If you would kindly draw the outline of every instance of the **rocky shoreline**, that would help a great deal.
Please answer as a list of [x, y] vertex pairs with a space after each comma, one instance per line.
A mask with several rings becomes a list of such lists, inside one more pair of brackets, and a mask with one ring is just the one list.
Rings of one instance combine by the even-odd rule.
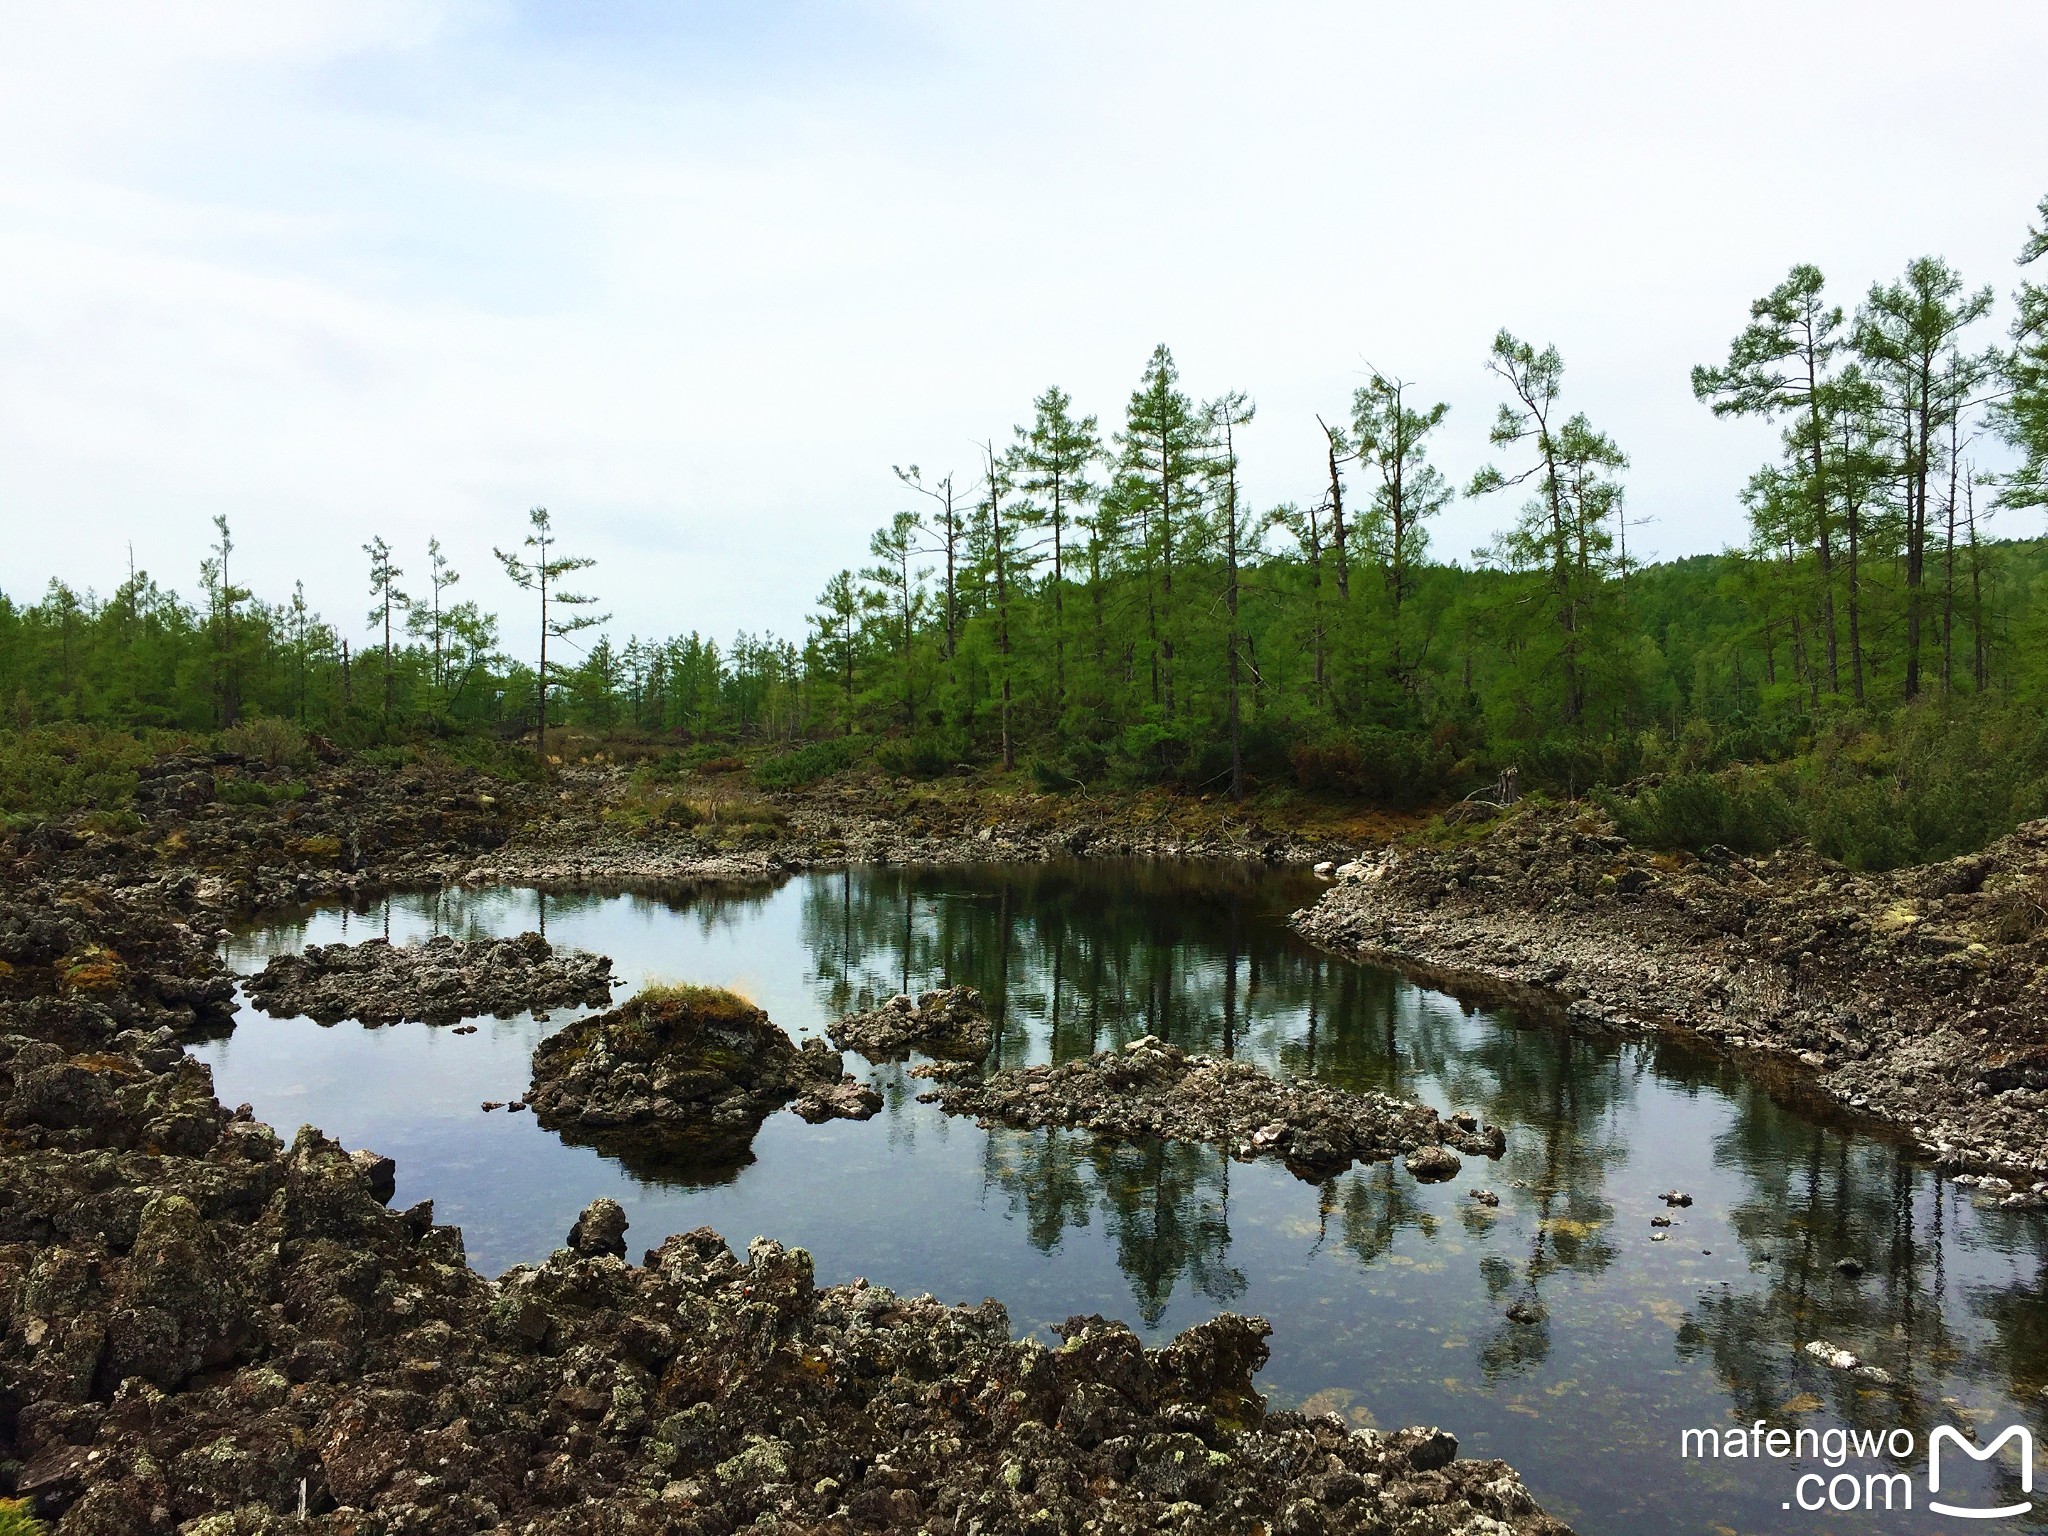
[[1384, 848], [1334, 871], [1336, 884], [1292, 922], [1305, 937], [1330, 951], [1407, 970], [1439, 984], [1558, 1010], [1580, 1024], [1689, 1030], [1754, 1064], [1807, 1078], [1844, 1109], [1905, 1137], [1946, 1170], [2005, 1177], [2015, 1205], [2048, 1204], [2034, 1186], [2048, 1179], [2048, 822], [2032, 823], [1974, 856], [1883, 874], [1853, 874], [1802, 848], [1755, 860], [1717, 849], [1700, 858], [1651, 854], [1630, 846], [1596, 813], [1527, 806], [1462, 848]]
[[276, 955], [244, 986], [250, 1002], [261, 1011], [280, 1017], [308, 1016], [323, 1024], [354, 1019], [371, 1026], [410, 1021], [448, 1023], [488, 1015], [502, 1017], [553, 1006], [600, 1006], [611, 1002], [610, 958], [554, 948], [543, 936], [531, 932], [505, 939], [461, 942], [440, 934], [421, 944], [395, 946], [380, 937], [357, 944], [311, 945], [298, 954]]
[[1505, 1134], [1467, 1114], [1442, 1121], [1434, 1109], [1385, 1095], [1351, 1093], [1306, 1079], [1283, 1082], [1250, 1063], [1191, 1054], [1148, 1035], [1121, 1048], [1056, 1064], [1004, 1069], [983, 1075], [971, 1069], [916, 1068], [939, 1083], [931, 1097], [946, 1112], [1022, 1128], [1067, 1127], [1120, 1139], [1194, 1140], [1219, 1145], [1238, 1158], [1274, 1157], [1304, 1181], [1322, 1182], [1359, 1161], [1383, 1161], [1405, 1154], [1414, 1175], [1428, 1182], [1454, 1176], [1461, 1166], [1453, 1148], [1478, 1156], [1499, 1157], [1505, 1150]]
[[337, 768], [296, 799], [210, 798], [248, 765], [187, 755], [146, 779], [138, 827], [40, 826], [0, 837], [0, 1298], [0, 1494], [23, 1496], [65, 1536], [441, 1536], [458, 1532], [578, 1533], [913, 1530], [1322, 1533], [1559, 1532], [1504, 1463], [1464, 1461], [1442, 1430], [1356, 1431], [1336, 1419], [1267, 1412], [1251, 1381], [1265, 1357], [1264, 1322], [1224, 1315], [1150, 1350], [1120, 1324], [1077, 1317], [1057, 1350], [1014, 1337], [1000, 1305], [952, 1306], [856, 1284], [817, 1288], [808, 1255], [757, 1240], [743, 1263], [708, 1229], [668, 1239], [629, 1266], [619, 1208], [597, 1201], [548, 1261], [489, 1280], [467, 1266], [460, 1231], [434, 1222], [431, 1202], [391, 1212], [392, 1163], [302, 1128], [289, 1145], [244, 1109], [226, 1110], [181, 1042], [232, 1028], [233, 988], [213, 941], [237, 910], [285, 904], [476, 857], [513, 835], [507, 804], [536, 798], [462, 770]]

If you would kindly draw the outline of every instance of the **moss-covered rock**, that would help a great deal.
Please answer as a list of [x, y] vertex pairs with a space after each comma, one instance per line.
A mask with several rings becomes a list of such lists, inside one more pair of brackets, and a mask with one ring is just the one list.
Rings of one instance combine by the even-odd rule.
[[818, 1040], [799, 1048], [756, 1006], [728, 990], [694, 986], [646, 988], [619, 1009], [573, 1022], [546, 1040], [535, 1050], [528, 1103], [543, 1125], [635, 1166], [658, 1167], [667, 1175], [717, 1182], [751, 1161], [750, 1143], [767, 1115], [798, 1097], [822, 1119], [840, 1102], [859, 1115], [858, 1095], [848, 1095], [840, 1057]]

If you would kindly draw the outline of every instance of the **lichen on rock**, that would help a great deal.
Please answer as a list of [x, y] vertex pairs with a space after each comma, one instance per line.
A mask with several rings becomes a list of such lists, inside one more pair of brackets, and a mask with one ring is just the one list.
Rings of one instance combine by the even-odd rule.
[[914, 1000], [907, 994], [896, 995], [874, 1009], [842, 1018], [830, 1031], [835, 1045], [857, 1051], [872, 1061], [901, 1060], [914, 1050], [942, 1059], [977, 1061], [986, 1055], [994, 1038], [995, 1026], [986, 1013], [980, 993], [971, 986], [960, 985], [926, 992]]
[[301, 953], [274, 956], [246, 988], [255, 1007], [275, 1016], [308, 1016], [324, 1024], [354, 1018], [372, 1026], [414, 1020], [443, 1024], [486, 1015], [505, 1017], [541, 1007], [604, 1004], [611, 1000], [611, 960], [607, 957], [556, 948], [538, 933], [528, 932], [509, 939], [460, 942], [441, 934], [420, 945], [393, 945], [380, 937], [352, 945], [310, 945]]

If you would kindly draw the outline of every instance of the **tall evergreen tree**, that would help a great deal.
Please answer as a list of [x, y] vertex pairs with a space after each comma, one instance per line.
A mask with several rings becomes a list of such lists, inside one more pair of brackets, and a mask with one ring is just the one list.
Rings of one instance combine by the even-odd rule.
[[1253, 524], [1245, 516], [1240, 497], [1239, 460], [1234, 434], [1254, 418], [1254, 406], [1241, 392], [1230, 392], [1205, 406], [1206, 424], [1213, 448], [1208, 468], [1216, 486], [1214, 497], [1225, 562], [1224, 604], [1227, 617], [1226, 642], [1226, 719], [1230, 751], [1229, 792], [1234, 801], [1243, 799], [1245, 784], [1241, 695], [1244, 637], [1241, 625], [1241, 562], [1250, 552]]
[[1069, 557], [1068, 530], [1076, 518], [1099, 493], [1088, 472], [1103, 452], [1095, 416], [1075, 417], [1067, 394], [1055, 385], [1035, 400], [1033, 425], [1016, 429], [1017, 441], [1010, 453], [1013, 478], [1023, 496], [1016, 513], [1032, 528], [1045, 530], [1051, 541], [1052, 557], [1050, 579], [1054, 665], [1053, 721], [1063, 720], [1067, 706], [1065, 588]]
[[1201, 487], [1203, 472], [1203, 422], [1193, 402], [1178, 388], [1178, 371], [1167, 345], [1156, 346], [1139, 385], [1128, 401], [1125, 426], [1119, 437], [1118, 487], [1121, 515], [1137, 524], [1139, 555], [1144, 568], [1152, 698], [1168, 721], [1174, 717], [1176, 637], [1181, 626], [1175, 583], [1178, 568], [1202, 546]]
[[1953, 413], [1963, 409], [1990, 366], [1987, 357], [1964, 354], [1959, 336], [1989, 311], [1993, 296], [1989, 285], [1966, 294], [1961, 277], [1939, 258], [1923, 257], [1911, 262], [1900, 282], [1875, 285], [1856, 317], [1853, 342], [1879, 395], [1879, 410], [1894, 438], [1894, 460], [1899, 474], [1905, 537], [1906, 623], [1905, 697], [1912, 700], [1921, 690], [1925, 566], [1929, 532], [1930, 490], [1942, 468], [1944, 432]]
[[1693, 391], [1717, 416], [1754, 415], [1770, 420], [1789, 419], [1785, 434], [1788, 458], [1799, 467], [1797, 494], [1806, 506], [1805, 535], [1818, 557], [1821, 623], [1830, 693], [1841, 692], [1835, 601], [1834, 550], [1828, 458], [1833, 439], [1832, 418], [1843, 406], [1832, 376], [1833, 361], [1843, 345], [1844, 311], [1824, 301], [1825, 277], [1816, 266], [1794, 265], [1786, 279], [1751, 305], [1751, 323], [1732, 341], [1728, 362], [1720, 368], [1697, 366], [1692, 371]]
[[923, 589], [920, 575], [915, 568], [919, 520], [913, 512], [898, 511], [887, 526], [871, 535], [869, 553], [878, 563], [860, 572], [860, 579], [885, 597], [888, 606], [893, 609], [892, 622], [900, 671], [899, 683], [905, 732], [913, 731], [916, 721], [916, 686], [914, 647], [916, 623], [923, 604]]
[[572, 635], [607, 622], [610, 616], [579, 611], [595, 604], [595, 596], [560, 590], [560, 579], [595, 565], [593, 557], [571, 557], [554, 552], [558, 541], [549, 512], [544, 506], [535, 506], [529, 512], [529, 530], [518, 550], [492, 549], [509, 579], [520, 588], [537, 594], [539, 614], [539, 660], [535, 676], [537, 712], [536, 749], [540, 762], [545, 766], [550, 684], [554, 675], [547, 651], [550, 640], [566, 641]]
[[[2003, 361], [2007, 394], [1996, 408], [1995, 417], [2000, 433], [2023, 455], [2021, 464], [2007, 479], [1999, 495], [2003, 505], [2048, 507], [2048, 285], [2023, 280], [2016, 296], [2017, 313], [2012, 325], [2013, 348]], [[2039, 205], [2040, 225], [2031, 228], [2017, 260], [2025, 268], [2048, 254], [2048, 196]]]
[[1402, 644], [1402, 607], [1427, 546], [1426, 524], [1452, 499], [1452, 487], [1427, 459], [1426, 438], [1443, 422], [1449, 407], [1441, 401], [1416, 410], [1407, 403], [1407, 383], [1375, 372], [1368, 384], [1354, 392], [1352, 437], [1358, 462], [1374, 470], [1378, 479], [1360, 531], [1380, 567], [1390, 611], [1391, 670], [1398, 679], [1404, 677], [1407, 663]]
[[1503, 535], [1497, 547], [1512, 567], [1545, 572], [1558, 636], [1555, 654], [1560, 671], [1563, 722], [1577, 729], [1587, 708], [1587, 629], [1605, 574], [1605, 557], [1612, 541], [1605, 525], [1618, 504], [1620, 488], [1610, 476], [1627, 463], [1625, 456], [1580, 413], [1558, 422], [1563, 361], [1553, 345], [1540, 352], [1502, 329], [1489, 352], [1488, 368], [1507, 385], [1513, 399], [1501, 405], [1489, 437], [1495, 448], [1528, 445], [1534, 460], [1514, 475], [1487, 465], [1475, 475], [1467, 493], [1474, 496], [1533, 482], [1536, 494], [1525, 504], [1518, 524]]
[[395, 613], [409, 609], [412, 600], [396, 585], [403, 572], [393, 564], [391, 548], [381, 536], [376, 536], [362, 547], [370, 559], [370, 593], [377, 601], [368, 613], [368, 622], [375, 627], [381, 623], [382, 720], [387, 731], [390, 725], [393, 703], [394, 673], [393, 625]]

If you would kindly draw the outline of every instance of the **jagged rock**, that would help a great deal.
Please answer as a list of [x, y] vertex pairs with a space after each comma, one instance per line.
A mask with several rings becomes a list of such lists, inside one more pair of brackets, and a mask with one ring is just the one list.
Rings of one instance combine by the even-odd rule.
[[1407, 1154], [1403, 1161], [1409, 1173], [1421, 1182], [1441, 1182], [1456, 1176], [1462, 1168], [1461, 1160], [1449, 1148], [1439, 1145], [1425, 1145]]
[[585, 1207], [567, 1234], [567, 1245], [580, 1254], [591, 1255], [610, 1254], [623, 1259], [627, 1250], [623, 1235], [630, 1225], [621, 1206], [609, 1197], [600, 1197]]
[[1320, 1181], [1361, 1160], [1376, 1161], [1449, 1142], [1484, 1156], [1495, 1137], [1442, 1121], [1432, 1109], [1382, 1094], [1353, 1094], [1305, 1078], [1283, 1082], [1249, 1063], [1188, 1054], [1179, 1047], [1147, 1035], [1123, 1048], [1055, 1065], [1005, 1069], [985, 1076], [958, 1070], [941, 1079], [936, 1098], [945, 1111], [1026, 1127], [1062, 1124], [1116, 1137], [1196, 1140], [1224, 1146], [1239, 1157], [1274, 1156], [1305, 1180]]
[[574, 1021], [540, 1043], [534, 1052], [532, 1085], [524, 1100], [544, 1126], [634, 1164], [724, 1177], [751, 1160], [750, 1144], [766, 1116], [801, 1095], [808, 1119], [870, 1116], [880, 1101], [841, 1072], [841, 1058], [821, 1041], [809, 1041], [801, 1050], [758, 1008], [728, 991], [698, 987], [667, 987], [647, 990], [611, 1012]]
[[978, 1061], [986, 1055], [994, 1038], [994, 1025], [985, 1012], [979, 991], [963, 985], [925, 992], [913, 1002], [907, 994], [897, 994], [877, 1009], [843, 1018], [831, 1028], [832, 1041], [843, 1048], [855, 1050], [873, 1061], [903, 1059], [914, 1049], [940, 1059]]
[[247, 986], [253, 1004], [276, 1016], [307, 1016], [325, 1024], [352, 1018], [374, 1026], [412, 1019], [441, 1024], [487, 1014], [505, 1017], [551, 1005], [601, 1005], [611, 1001], [610, 958], [555, 948], [539, 934], [530, 932], [509, 939], [459, 942], [442, 934], [421, 945], [395, 946], [380, 938], [352, 945], [309, 945], [300, 955], [275, 955]]

